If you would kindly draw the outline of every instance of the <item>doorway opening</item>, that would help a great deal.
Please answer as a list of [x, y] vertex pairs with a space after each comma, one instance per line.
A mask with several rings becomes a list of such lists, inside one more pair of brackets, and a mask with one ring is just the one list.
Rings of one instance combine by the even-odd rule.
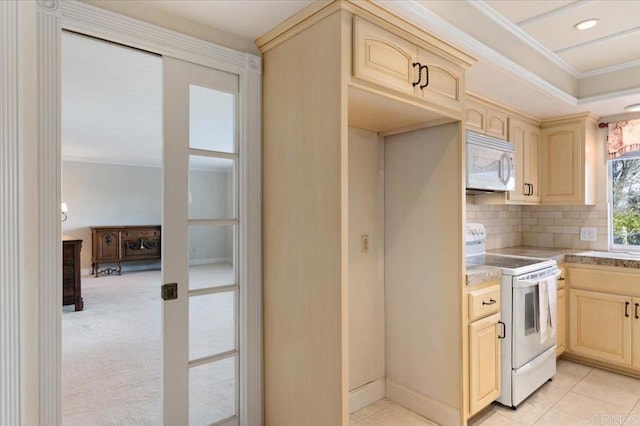
[[[163, 423], [163, 303], [160, 290], [165, 259], [159, 259], [164, 244], [170, 244], [163, 231], [163, 169], [163, 57], [74, 33], [62, 32], [62, 200], [67, 207], [62, 225], [63, 240], [82, 242], [77, 266], [66, 263], [63, 247], [63, 276], [79, 268], [80, 284], [63, 288], [62, 343], [62, 425], [83, 425], [100, 423], [154, 425]], [[236, 95], [192, 85], [189, 94], [189, 145], [203, 152], [189, 157], [187, 182], [188, 200], [188, 285], [189, 293], [187, 330], [189, 359], [200, 361], [189, 370], [189, 424], [202, 425], [237, 419], [239, 409], [238, 244]]]

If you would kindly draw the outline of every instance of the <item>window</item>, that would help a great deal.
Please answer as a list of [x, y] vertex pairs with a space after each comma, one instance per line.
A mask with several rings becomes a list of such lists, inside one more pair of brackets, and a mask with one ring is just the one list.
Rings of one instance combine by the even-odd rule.
[[612, 249], [635, 250], [640, 250], [640, 156], [633, 158], [621, 158], [610, 160], [611, 204], [611, 245]]

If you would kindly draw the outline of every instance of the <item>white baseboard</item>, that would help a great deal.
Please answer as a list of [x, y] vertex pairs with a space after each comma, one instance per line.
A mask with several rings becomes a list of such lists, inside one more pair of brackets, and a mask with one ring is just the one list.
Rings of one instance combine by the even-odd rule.
[[194, 265], [214, 264], [223, 263], [232, 263], [234, 259], [225, 257], [224, 257], [219, 258], [197, 259], [193, 259], [189, 261], [189, 265], [193, 266]]
[[349, 392], [349, 413], [352, 413], [381, 399], [385, 397], [385, 378], [380, 378], [355, 389]]
[[413, 390], [399, 383], [387, 378], [385, 391], [386, 397], [427, 418], [432, 421], [444, 426], [460, 426], [460, 411], [442, 402], [421, 393]]

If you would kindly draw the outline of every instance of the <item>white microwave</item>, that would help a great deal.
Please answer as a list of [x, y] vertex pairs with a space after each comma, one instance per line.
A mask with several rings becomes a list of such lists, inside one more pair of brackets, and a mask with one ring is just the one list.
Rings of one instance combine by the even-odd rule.
[[515, 187], [514, 158], [514, 144], [495, 138], [469, 131], [466, 131], [466, 187], [468, 190], [491, 191], [513, 191]]

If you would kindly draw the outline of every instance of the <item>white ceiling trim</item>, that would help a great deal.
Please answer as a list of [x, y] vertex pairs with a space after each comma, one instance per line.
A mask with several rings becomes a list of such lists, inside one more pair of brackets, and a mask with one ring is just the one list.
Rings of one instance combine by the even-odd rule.
[[603, 42], [613, 40], [635, 34], [640, 32], [640, 26], [638, 26], [627, 30], [599, 38], [591, 40], [571, 46], [566, 47], [555, 51], [556, 54], [560, 54], [575, 50], [577, 50]]
[[578, 99], [577, 105], [581, 105], [590, 103], [610, 100], [616, 98], [636, 95], [640, 94], [640, 87], [636, 88], [628, 89], [622, 91], [610, 92], [599, 95], [584, 97]]
[[577, 106], [577, 98], [560, 89], [477, 40], [440, 17], [412, 0], [410, 1], [385, 1], [379, 2], [387, 9], [423, 28], [429, 28], [430, 32], [439, 37], [450, 42], [465, 51], [473, 52], [476, 57], [495, 67], [521, 82], [553, 98], [573, 106]]
[[598, 0], [577, 0], [572, 3], [562, 6], [558, 8], [535, 16], [519, 22], [516, 24], [520, 27], [524, 27], [537, 22], [545, 19], [549, 17], [557, 15], [563, 13], [568, 10], [572, 9], [576, 7], [583, 6], [587, 4]]
[[632, 67], [640, 66], [640, 60], [636, 60], [610, 66], [582, 73], [580, 78], [586, 78], [590, 77], [609, 73], [629, 68], [634, 68]]
[[485, 0], [465, 0], [472, 6], [496, 23], [501, 27], [509, 32], [515, 37], [522, 41], [554, 63], [560, 68], [571, 75], [575, 78], [579, 78], [581, 74], [579, 71], [561, 58], [555, 53], [543, 45], [534, 38], [524, 31], [517, 25], [511, 22], [485, 2]]

